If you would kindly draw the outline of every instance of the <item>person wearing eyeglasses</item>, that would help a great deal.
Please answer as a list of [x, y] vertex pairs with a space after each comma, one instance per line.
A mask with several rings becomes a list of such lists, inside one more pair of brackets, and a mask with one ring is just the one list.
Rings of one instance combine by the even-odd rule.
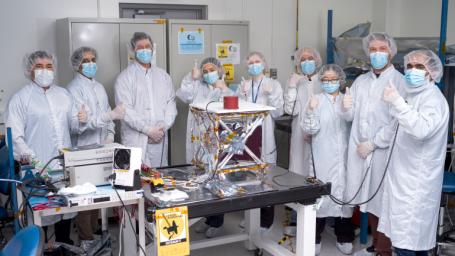
[[[332, 184], [331, 195], [339, 200], [343, 200], [346, 187], [346, 172], [347, 150], [351, 123], [341, 118], [340, 114], [342, 106], [342, 94], [340, 91], [345, 85], [345, 74], [340, 66], [333, 64], [329, 64], [321, 67], [319, 74], [320, 84], [322, 88], [323, 92], [316, 95], [312, 94], [305, 108], [302, 120], [300, 124], [304, 132], [312, 136], [311, 144], [311, 148], [313, 156], [313, 167], [310, 171], [310, 175], [324, 182], [329, 182]], [[321, 235], [324, 229], [327, 217], [334, 217], [335, 221], [336, 247], [344, 254], [351, 254], [353, 249], [353, 241], [355, 237], [354, 231], [354, 227], [351, 221], [353, 209], [349, 206], [343, 206], [336, 203], [326, 196], [322, 198], [321, 207], [317, 210], [316, 229], [316, 255], [319, 255], [321, 251]]]
[[427, 256], [429, 250], [435, 247], [445, 160], [446, 154], [448, 126], [450, 113], [447, 101], [441, 91], [434, 83], [441, 80], [443, 73], [443, 66], [438, 56], [430, 50], [415, 50], [404, 56], [406, 87], [405, 86], [406, 96], [402, 98], [392, 82], [385, 87], [382, 98], [391, 108], [391, 114], [398, 124], [395, 141], [384, 186], [383, 205], [378, 229], [390, 238], [392, 245], [397, 256]]

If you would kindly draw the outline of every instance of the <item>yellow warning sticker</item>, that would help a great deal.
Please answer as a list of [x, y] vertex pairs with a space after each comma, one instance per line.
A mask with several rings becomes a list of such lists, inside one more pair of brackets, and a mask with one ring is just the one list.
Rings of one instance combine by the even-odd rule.
[[178, 207], [157, 210], [155, 214], [156, 218], [156, 223], [157, 245], [158, 256], [170, 255], [177, 256], [190, 255], [189, 242], [188, 217], [188, 210], [186, 206]]
[[215, 51], [216, 56], [220, 61], [223, 64], [232, 64], [236, 65], [240, 64], [240, 44], [238, 43], [217, 43], [216, 46], [216, 53]]
[[225, 72], [225, 81], [230, 82], [234, 81], [235, 72], [234, 69], [234, 65], [232, 64], [225, 64], [223, 65]]
[[226, 44], [217, 44], [217, 57], [218, 59], [222, 59], [227, 58], [229, 54], [228, 45]]

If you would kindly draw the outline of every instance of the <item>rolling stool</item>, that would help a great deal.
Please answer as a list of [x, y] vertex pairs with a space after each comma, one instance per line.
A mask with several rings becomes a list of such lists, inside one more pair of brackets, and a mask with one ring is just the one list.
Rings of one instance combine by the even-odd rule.
[[8, 256], [12, 255], [25, 256], [42, 255], [43, 251], [44, 241], [44, 232], [39, 226], [31, 225], [26, 228], [19, 231], [6, 245], [0, 253], [0, 256]]
[[455, 239], [449, 237], [449, 235], [455, 231], [453, 225], [448, 231], [444, 232], [444, 224], [445, 208], [447, 204], [447, 199], [450, 194], [455, 195], [455, 173], [446, 171], [444, 173], [441, 200], [440, 206], [439, 221], [437, 241], [437, 255], [440, 255], [441, 247], [455, 247]]

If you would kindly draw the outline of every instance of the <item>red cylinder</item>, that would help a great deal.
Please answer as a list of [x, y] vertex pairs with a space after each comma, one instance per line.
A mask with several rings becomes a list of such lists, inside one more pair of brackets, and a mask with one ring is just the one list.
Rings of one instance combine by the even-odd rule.
[[224, 109], [238, 109], [238, 97], [236, 96], [224, 96]]

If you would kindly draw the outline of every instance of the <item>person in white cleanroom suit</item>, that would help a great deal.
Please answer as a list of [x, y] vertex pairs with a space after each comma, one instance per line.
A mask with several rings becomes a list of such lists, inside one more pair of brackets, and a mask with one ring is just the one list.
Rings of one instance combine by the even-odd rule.
[[240, 86], [237, 91], [240, 99], [246, 101], [274, 107], [275, 110], [270, 111], [268, 116], [266, 117], [262, 126], [261, 157], [265, 162], [275, 164], [277, 156], [276, 149], [276, 145], [274, 133], [274, 123], [273, 119], [283, 115], [283, 92], [280, 83], [276, 80], [265, 76], [264, 73], [268, 68], [266, 60], [262, 53], [256, 52], [251, 52], [246, 59], [246, 64], [248, 68], [248, 73], [252, 79], [246, 80], [243, 77]]
[[[56, 69], [56, 62], [55, 57], [44, 51], [36, 51], [24, 58], [24, 73], [29, 80], [28, 84], [12, 96], [7, 106], [5, 118], [6, 127], [10, 127], [12, 130], [14, 158], [19, 161], [27, 161], [40, 166], [46, 163], [52, 158], [59, 155], [59, 149], [71, 147], [70, 131], [73, 119], [71, 115], [72, 105], [72, 99], [67, 90], [54, 84], [54, 73]], [[61, 215], [47, 217], [43, 218], [43, 225], [55, 224], [56, 233], [56, 242], [72, 243], [69, 237], [69, 233], [71, 221], [69, 220], [76, 215], [74, 214], [63, 215], [63, 220]], [[58, 161], [54, 160], [49, 166], [52, 169], [61, 167]]]
[[119, 120], [123, 118], [125, 110], [122, 104], [117, 107], [112, 112], [104, 86], [94, 79], [98, 68], [97, 63], [98, 56], [95, 49], [88, 47], [80, 47], [71, 55], [71, 63], [75, 73], [75, 78], [68, 84], [67, 88], [73, 97], [75, 109], [77, 110], [78, 121], [77, 133], [72, 135], [73, 145], [78, 146], [82, 146], [96, 143], [99, 144], [106, 144], [114, 142], [114, 125], [113, 120]]
[[443, 72], [443, 67], [438, 56], [429, 50], [417, 50], [411, 52], [404, 57], [406, 85], [406, 97], [401, 97], [392, 81], [388, 84], [383, 93], [383, 99], [391, 108], [391, 114], [398, 124], [396, 135], [384, 186], [383, 205], [378, 229], [390, 238], [397, 256], [412, 255], [428, 255], [427, 251], [435, 247], [445, 159], [446, 153], [449, 113], [448, 103], [435, 82], [440, 82]]
[[[73, 131], [72, 138], [73, 146], [81, 146], [93, 144], [108, 144], [114, 142], [114, 124], [112, 120], [118, 120], [123, 118], [124, 114], [124, 108], [121, 104], [112, 111], [110, 107], [105, 89], [95, 78], [98, 66], [96, 62], [98, 57], [96, 50], [89, 47], [80, 47], [74, 51], [71, 57], [71, 63], [72, 67], [75, 72], [75, 77], [69, 84], [67, 88], [73, 97], [74, 102], [73, 107], [73, 113], [78, 118], [77, 126]], [[82, 249], [87, 250], [94, 239], [93, 232], [99, 230], [98, 219], [98, 210], [79, 212], [75, 220]]]
[[[346, 173], [347, 151], [350, 128], [350, 123], [341, 118], [342, 98], [340, 91], [340, 87], [345, 85], [345, 74], [340, 66], [334, 64], [329, 64], [321, 67], [319, 74], [320, 84], [324, 92], [316, 95], [311, 95], [308, 103], [304, 111], [299, 114], [303, 115], [301, 126], [304, 132], [312, 136], [311, 146], [314, 159], [314, 167], [310, 171], [310, 175], [315, 177], [324, 182], [329, 182], [332, 184], [331, 195], [339, 199], [343, 199], [346, 186]], [[337, 237], [336, 247], [344, 254], [351, 254], [353, 249], [353, 241], [355, 237], [354, 231], [354, 227], [351, 220], [352, 214], [352, 207], [339, 205], [327, 197], [322, 197], [320, 207], [317, 211], [316, 230], [316, 255], [319, 255], [321, 248], [321, 235], [324, 229], [327, 217], [335, 217], [335, 233]]]
[[321, 92], [320, 82], [318, 78], [318, 71], [322, 63], [322, 62], [319, 52], [312, 48], [308, 48], [304, 47], [297, 51], [294, 56], [295, 65], [298, 72], [292, 74], [288, 82], [284, 97], [284, 111], [293, 117], [292, 126], [292, 130], [290, 146], [289, 170], [296, 173], [307, 176], [311, 168], [311, 159], [309, 143], [311, 136], [304, 134], [303, 130], [299, 128], [301, 120], [300, 113], [303, 113], [311, 94], [317, 94]]
[[381, 233], [377, 233], [377, 225], [382, 209], [382, 197], [383, 185], [380, 186], [382, 177], [385, 170], [385, 164], [392, 135], [389, 128], [392, 124], [392, 117], [389, 112], [389, 105], [382, 100], [382, 92], [392, 79], [397, 88], [401, 92], [405, 82], [401, 73], [396, 70], [391, 62], [397, 51], [395, 41], [385, 33], [372, 33], [363, 39], [363, 47], [365, 52], [369, 57], [371, 68], [369, 72], [359, 76], [354, 82], [350, 90], [348, 88], [343, 99], [343, 117], [348, 121], [353, 121], [348, 149], [347, 174], [347, 182], [345, 200], [351, 204], [360, 204], [360, 211], [369, 213], [369, 221], [371, 225], [374, 244], [366, 249], [370, 253], [381, 253], [381, 255], [392, 255], [390, 241]]
[[[205, 102], [218, 101], [224, 96], [234, 95], [235, 94], [232, 90], [228, 88], [224, 80], [224, 71], [220, 62], [218, 59], [211, 57], [207, 57], [201, 63], [199, 68], [196, 62], [191, 72], [186, 75], [182, 80], [181, 87], [177, 90], [176, 95], [184, 102], [189, 104]], [[220, 214], [221, 215], [208, 216], [205, 221], [196, 226], [196, 233], [205, 233], [206, 237], [213, 237], [217, 235], [224, 222], [224, 215]], [[191, 163], [193, 158], [193, 149], [196, 149], [192, 143], [191, 138], [191, 130], [195, 128], [195, 120], [191, 112], [189, 110], [187, 122], [186, 149], [186, 159], [187, 163]]]
[[153, 49], [153, 42], [148, 34], [140, 32], [135, 32], [130, 42], [130, 46], [135, 55], [135, 59], [117, 78], [115, 86], [115, 99], [116, 105], [123, 103], [125, 108], [125, 116], [121, 123], [121, 141], [125, 146], [138, 147], [142, 149], [142, 160], [146, 165], [154, 167], [167, 166], [167, 147], [168, 143], [167, 134], [168, 129], [173, 125], [177, 112], [175, 101], [175, 95], [171, 78], [163, 69], [151, 64]]
[[[234, 92], [227, 87], [223, 79], [224, 72], [220, 62], [218, 59], [211, 57], [207, 57], [201, 63], [199, 68], [196, 63], [191, 72], [184, 77], [181, 83], [181, 87], [177, 90], [176, 95], [179, 99], [188, 104], [215, 101], [217, 101], [224, 96], [234, 95]], [[193, 147], [191, 139], [191, 132], [195, 127], [195, 121], [191, 111], [188, 112], [186, 142], [186, 162], [191, 164], [193, 157]]]
[[[275, 110], [270, 111], [268, 115], [264, 120], [262, 126], [257, 128], [248, 139], [247, 144], [250, 149], [254, 152], [260, 153], [262, 158], [266, 163], [275, 164], [277, 159], [276, 143], [274, 134], [275, 126], [274, 119], [283, 115], [284, 109], [283, 91], [280, 83], [276, 80], [265, 76], [266, 71], [269, 69], [267, 61], [262, 53], [253, 51], [246, 56], [245, 63], [250, 79], [246, 80], [242, 77], [240, 86], [237, 91], [240, 99], [250, 102], [269, 106], [275, 108]], [[269, 228], [273, 224], [274, 214], [274, 206], [261, 207], [261, 216], [260, 223], [261, 227]]]

